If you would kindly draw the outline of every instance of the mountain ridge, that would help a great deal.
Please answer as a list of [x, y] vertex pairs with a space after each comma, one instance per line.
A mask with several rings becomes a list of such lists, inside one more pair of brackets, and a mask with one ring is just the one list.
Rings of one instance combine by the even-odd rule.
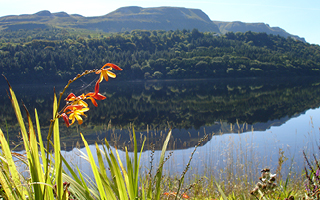
[[202, 32], [213, 32], [221, 34], [232, 31], [233, 32], [245, 32], [249, 31], [256, 32], [265, 32], [268, 34], [279, 35], [285, 37], [290, 37], [305, 42], [305, 39], [295, 35], [293, 35], [278, 27], [271, 27], [267, 24], [263, 23], [248, 23], [237, 21], [231, 22], [227, 22], [211, 20], [208, 15], [199, 9], [195, 9], [179, 7], [158, 7], [146, 8], [135, 6], [131, 6], [127, 7], [122, 7], [102, 16], [87, 17], [77, 14], [69, 14], [65, 12], [60, 12], [52, 13], [46, 9], [33, 14], [11, 15], [0, 17], [0, 30], [12, 30], [42, 28], [58, 27], [63, 28], [74, 28], [87, 29], [92, 31], [115, 32], [119, 32], [130, 31], [139, 29], [144, 30], [184, 30], [182, 29], [191, 30], [195, 28]]

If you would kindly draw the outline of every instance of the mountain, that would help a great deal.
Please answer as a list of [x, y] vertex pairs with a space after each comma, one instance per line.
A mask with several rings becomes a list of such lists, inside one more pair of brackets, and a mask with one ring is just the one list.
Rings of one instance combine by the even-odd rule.
[[208, 31], [220, 33], [217, 25], [213, 23], [205, 13], [198, 9], [193, 9], [170, 7], [144, 8], [138, 7], [122, 7], [104, 16], [92, 17], [84, 17], [80, 15], [70, 15], [64, 12], [56, 13], [51, 13], [48, 11], [43, 11], [30, 15], [9, 16], [1, 17], [0, 20], [0, 29], [6, 29], [13, 30], [35, 28], [43, 28], [53, 26], [68, 28], [78, 28], [108, 32], [119, 32], [130, 31], [135, 29], [152, 30], [167, 30], [187, 29], [191, 30], [195, 28], [202, 32]]
[[249, 31], [256, 32], [265, 32], [268, 34], [279, 35], [285, 37], [291, 37], [305, 42], [304, 38], [289, 34], [283, 29], [276, 27], [271, 27], [267, 24], [261, 23], [256, 23], [230, 22], [212, 21], [204, 12], [198, 9], [192, 9], [177, 7], [165, 7], [145, 8], [135, 6], [123, 7], [103, 16], [91, 17], [85, 17], [77, 14], [73, 15], [70, 15], [64, 12], [52, 13], [48, 11], [41, 11], [37, 13], [29, 15], [9, 16], [0, 17], [0, 30], [11, 30], [28, 29], [58, 27], [67, 28], [84, 29], [96, 31], [111, 32], [119, 32], [130, 31], [138, 29], [145, 30], [183, 30], [181, 29], [191, 30], [195, 28], [202, 32], [207, 32], [224, 33], [232, 31], [233, 32], [245, 32]]
[[246, 23], [238, 21], [230, 22], [216, 21], [212, 21], [219, 27], [219, 31], [223, 34], [227, 33], [228, 32], [241, 32], [243, 33], [248, 31], [257, 32], [264, 32], [268, 34], [279, 35], [286, 38], [289, 37], [305, 42], [306, 42], [305, 39], [298, 36], [289, 34], [289, 33], [282, 29], [278, 27], [271, 27], [267, 24], [263, 23]]

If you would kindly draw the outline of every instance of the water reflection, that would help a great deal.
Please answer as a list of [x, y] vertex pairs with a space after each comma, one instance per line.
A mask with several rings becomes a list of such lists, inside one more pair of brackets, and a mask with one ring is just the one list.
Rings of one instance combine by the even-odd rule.
[[[213, 134], [247, 132], [251, 130], [265, 131], [272, 126], [278, 126], [286, 122], [292, 117], [298, 116], [311, 108], [317, 108], [320, 104], [320, 90], [319, 81], [309, 78], [294, 78], [290, 79], [243, 79], [199, 80], [147, 82], [123, 82], [111, 81], [100, 85], [100, 92], [109, 98], [104, 101], [98, 102], [99, 107], [90, 109], [83, 125], [66, 128], [63, 124], [60, 129], [66, 151], [70, 150], [77, 145], [81, 147], [79, 132], [84, 134], [90, 144], [106, 137], [114, 145], [116, 144], [120, 149], [125, 146], [130, 146], [130, 127], [134, 125], [139, 138], [145, 135], [148, 139], [148, 143], [155, 143], [158, 150], [168, 130], [168, 125], [173, 127], [173, 138], [169, 144], [170, 149], [184, 149], [194, 146], [205, 133]], [[42, 132], [45, 136], [52, 114], [52, 102], [53, 86], [22, 85], [13, 87], [18, 99], [22, 99], [31, 113], [34, 108], [38, 110], [43, 130]], [[1, 113], [0, 125], [2, 130], [7, 130], [12, 141], [16, 140], [19, 132], [14, 114], [5, 91], [6, 86], [1, 86], [0, 97], [1, 101], [0, 105]], [[78, 94], [89, 91], [94, 86], [86, 84], [76, 85], [68, 90]], [[63, 86], [58, 85], [55, 90], [59, 91]]]
[[[203, 127], [210, 136], [209, 140], [203, 145], [198, 148], [191, 163], [191, 168], [187, 174], [187, 180], [193, 182], [197, 176], [204, 176], [209, 177], [213, 176], [217, 179], [233, 182], [233, 179], [241, 177], [241, 179], [249, 182], [258, 180], [261, 168], [270, 167], [274, 173], [278, 166], [279, 160], [282, 151], [285, 161], [282, 166], [281, 175], [285, 177], [290, 173], [292, 181], [295, 174], [299, 178], [304, 166], [304, 161], [302, 151], [305, 151], [309, 158], [310, 158], [314, 152], [317, 157], [319, 152], [318, 148], [320, 136], [319, 132], [320, 122], [320, 108], [309, 110], [305, 113], [288, 120], [280, 126], [272, 126], [262, 131], [250, 131], [239, 134], [235, 133], [215, 134], [209, 130], [209, 127]], [[187, 163], [194, 148], [190, 148], [173, 150], [173, 155], [164, 166], [166, 175], [178, 175], [182, 173]], [[91, 177], [93, 177], [89, 163], [80, 157], [79, 150], [74, 149], [71, 151], [66, 151], [62, 153], [65, 157]], [[150, 162], [151, 151], [147, 150], [142, 153], [141, 164], [141, 172], [147, 172], [150, 167], [149, 160]], [[160, 149], [154, 153], [155, 167], [160, 157]], [[125, 160], [125, 152], [121, 150], [119, 152], [121, 159]], [[90, 148], [92, 152], [95, 152], [95, 148], [92, 144]], [[80, 148], [80, 151], [86, 152], [85, 148]], [[179, 131], [173, 129], [173, 133]], [[230, 175], [238, 174], [235, 177]]]

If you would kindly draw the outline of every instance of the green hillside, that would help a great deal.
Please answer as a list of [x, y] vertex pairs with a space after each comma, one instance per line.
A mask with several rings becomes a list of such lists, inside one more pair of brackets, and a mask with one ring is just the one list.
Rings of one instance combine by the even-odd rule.
[[86, 69], [97, 69], [107, 62], [115, 63], [124, 69], [117, 80], [171, 79], [215, 78], [266, 77], [320, 76], [320, 45], [313, 45], [289, 38], [252, 32], [240, 33], [230, 33], [220, 36], [210, 32], [199, 32], [196, 28], [191, 31], [186, 30], [166, 31], [145, 31], [137, 30], [123, 33], [107, 34], [98, 34], [94, 32], [81, 32], [62, 29], [0, 31], [0, 73], [5, 75], [11, 80], [22, 83], [29, 82], [54, 82], [70, 79]]

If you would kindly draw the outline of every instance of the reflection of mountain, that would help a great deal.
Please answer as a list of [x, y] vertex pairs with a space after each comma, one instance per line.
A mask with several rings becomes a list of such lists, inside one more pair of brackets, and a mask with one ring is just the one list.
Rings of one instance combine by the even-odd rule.
[[[80, 131], [85, 134], [89, 141], [93, 141], [114, 135], [110, 139], [121, 136], [118, 145], [127, 144], [130, 139], [128, 131], [117, 131], [121, 129], [126, 130], [133, 123], [137, 132], [146, 132], [146, 128], [149, 124], [149, 139], [159, 145], [162, 139], [159, 135], [165, 135], [166, 131], [162, 131], [170, 124], [174, 129], [173, 135], [175, 142], [173, 148], [182, 148], [194, 146], [204, 133], [204, 131], [217, 134], [221, 132], [238, 132], [236, 121], [242, 129], [241, 131], [251, 130], [251, 125], [257, 130], [265, 130], [273, 124], [282, 124], [291, 117], [310, 108], [320, 107], [320, 87], [318, 83], [309, 78], [299, 79], [268, 80], [246, 79], [169, 81], [151, 82], [129, 82], [122, 83], [110, 81], [101, 85], [100, 91], [109, 98], [104, 101], [98, 102], [98, 108], [93, 108], [88, 112], [88, 116], [83, 125], [69, 128], [62, 127], [61, 131], [69, 146], [73, 145], [68, 141], [76, 141]], [[18, 99], [22, 99], [32, 113], [33, 108], [37, 108], [43, 127], [47, 126], [51, 116], [52, 86], [48, 87], [42, 86], [37, 88], [24, 86], [20, 92], [19, 87], [13, 87], [17, 94]], [[13, 111], [7, 97], [2, 89], [0, 109], [2, 117], [0, 123], [2, 130], [6, 130], [6, 122], [8, 123], [9, 133], [16, 134], [17, 130], [13, 131], [17, 126]], [[81, 87], [76, 86], [72, 91], [78, 94]], [[112, 127], [107, 128], [111, 121]], [[230, 123], [234, 124], [231, 131]]]

